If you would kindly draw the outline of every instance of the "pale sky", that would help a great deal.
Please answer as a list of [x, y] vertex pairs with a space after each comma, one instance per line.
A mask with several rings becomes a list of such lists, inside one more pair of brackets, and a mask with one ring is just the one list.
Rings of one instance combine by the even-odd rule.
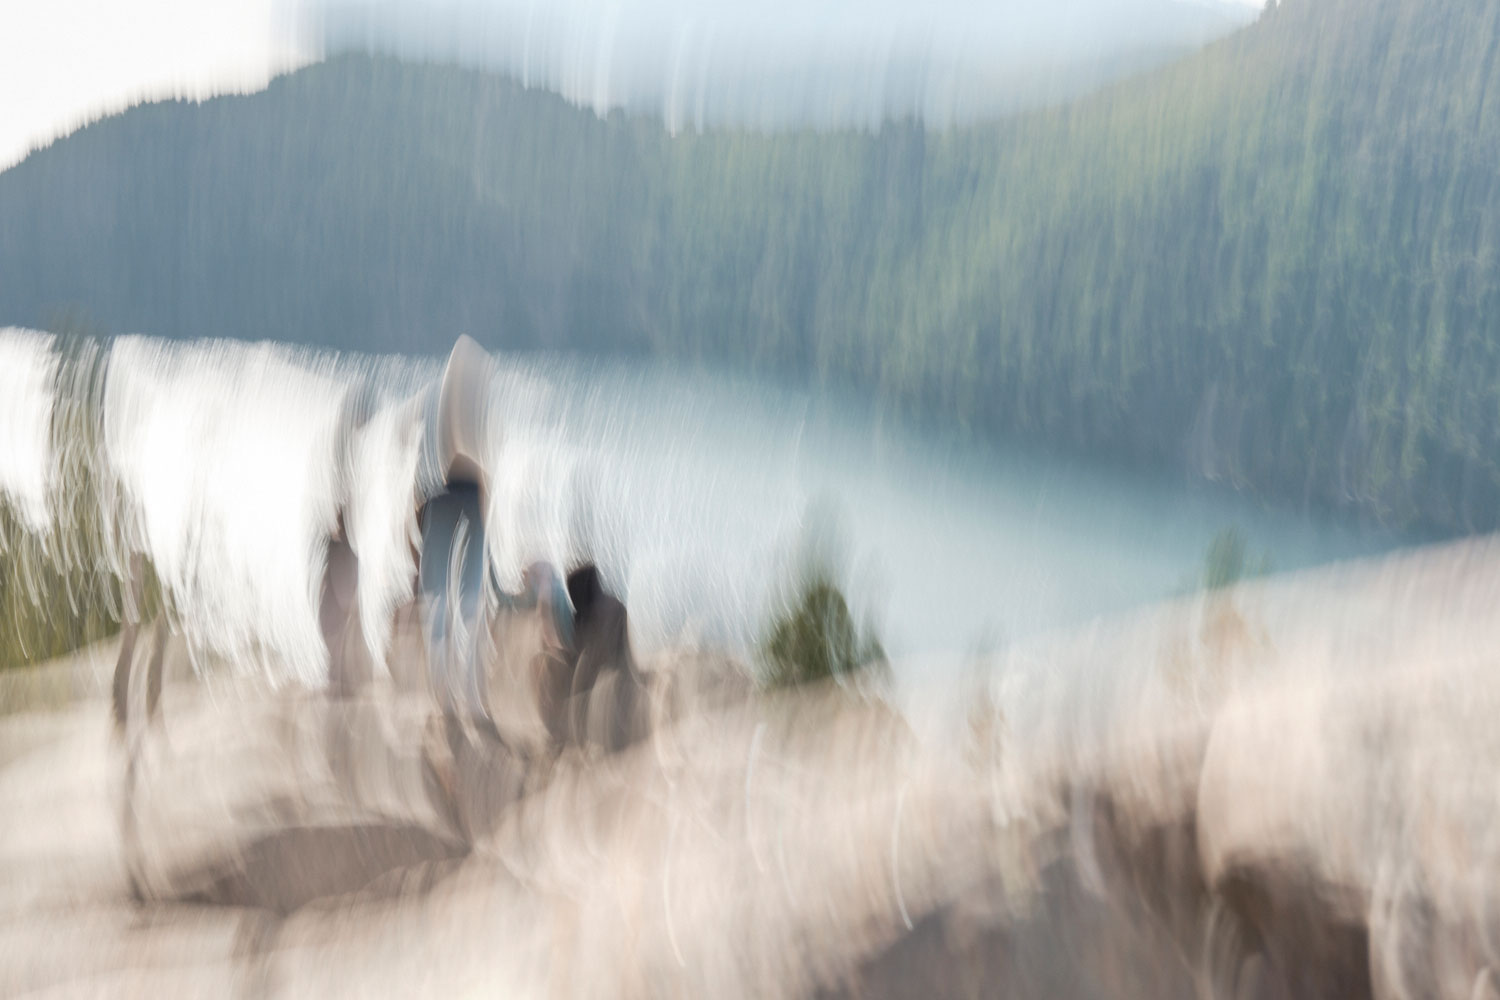
[[[960, 38], [971, 52], [990, 44], [1021, 46], [1013, 20], [1034, 21], [1032, 12], [1059, 9], [1053, 0], [880, 0], [869, 4], [837, 0], [566, 0], [6, 0], [0, 7], [0, 169], [12, 165], [31, 150], [88, 122], [143, 100], [177, 96], [194, 98], [259, 89], [278, 73], [320, 57], [325, 31], [338, 48], [365, 47], [407, 55], [448, 58], [538, 78], [530, 81], [597, 109], [643, 104], [668, 118], [681, 117], [682, 67], [691, 60], [698, 73], [718, 74], [725, 65], [736, 116], [757, 118], [786, 102], [766, 88], [812, 86], [823, 103], [846, 98], [827, 82], [842, 71], [828, 60], [830, 49], [861, 73], [867, 70], [872, 45], [889, 61], [879, 87], [911, 69], [889, 47], [906, 44], [910, 25]], [[1071, 32], [1096, 24], [1099, 6], [1140, 0], [1076, 0], [1060, 29]], [[786, 45], [765, 59], [743, 54], [747, 27], [759, 36], [763, 47]], [[859, 98], [870, 81], [842, 76], [844, 87]], [[951, 83], [934, 77], [929, 52], [922, 88]], [[663, 80], [663, 58], [676, 58], [676, 78]], [[527, 34], [524, 53], [515, 38]], [[1260, 0], [1226, 0], [1256, 6]]]
[[201, 98], [220, 93], [260, 89], [276, 74], [310, 58], [294, 36], [291, 0], [7, 0], [0, 4], [0, 169], [15, 163], [30, 150], [95, 119], [148, 98], [179, 96]]

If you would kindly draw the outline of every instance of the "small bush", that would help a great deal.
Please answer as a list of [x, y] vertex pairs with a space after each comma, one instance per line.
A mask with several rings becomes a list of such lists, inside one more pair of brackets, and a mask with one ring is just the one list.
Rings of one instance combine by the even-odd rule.
[[1245, 579], [1267, 575], [1270, 571], [1270, 556], [1265, 552], [1254, 566], [1247, 565], [1247, 550], [1244, 535], [1237, 527], [1229, 527], [1218, 532], [1210, 543], [1205, 554], [1202, 589], [1210, 592], [1230, 587]]
[[805, 514], [799, 554], [779, 611], [769, 623], [759, 648], [763, 686], [774, 689], [832, 680], [841, 682], [857, 677], [862, 680], [888, 680], [889, 667], [883, 647], [872, 629], [855, 621], [841, 584], [846, 547], [837, 512], [828, 501], [814, 503]]
[[886, 657], [880, 642], [868, 631], [857, 627], [844, 596], [836, 584], [824, 574], [817, 574], [804, 581], [796, 603], [774, 621], [764, 645], [763, 654], [766, 664], [765, 682], [768, 687], [781, 688], [848, 677], [861, 670], [886, 669]]

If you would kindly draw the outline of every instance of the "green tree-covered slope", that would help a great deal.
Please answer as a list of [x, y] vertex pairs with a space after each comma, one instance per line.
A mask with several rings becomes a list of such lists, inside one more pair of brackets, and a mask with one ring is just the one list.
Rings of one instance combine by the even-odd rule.
[[45, 324], [54, 310], [79, 307], [106, 329], [307, 341], [366, 350], [443, 351], [461, 331], [496, 346], [651, 352], [865, 385], [893, 404], [974, 429], [1207, 473], [1261, 493], [1460, 532], [1500, 524], [1500, 182], [1500, 7], [1489, 0], [1286, 0], [1251, 27], [1183, 61], [1069, 105], [946, 133], [898, 124], [877, 134], [667, 134], [658, 121], [597, 116], [501, 79], [447, 68], [347, 57], [285, 77], [257, 96], [147, 106], [94, 125], [0, 174], [0, 323]]

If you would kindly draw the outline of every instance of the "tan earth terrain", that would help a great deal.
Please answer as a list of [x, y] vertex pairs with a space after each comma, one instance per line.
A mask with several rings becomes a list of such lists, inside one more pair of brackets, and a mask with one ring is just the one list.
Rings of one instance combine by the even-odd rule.
[[1500, 995], [1500, 770], [1499, 544], [1477, 540], [1240, 586], [1007, 649], [964, 709], [900, 712], [839, 687], [757, 696], [708, 654], [680, 651], [643, 665], [657, 695], [649, 738], [615, 754], [575, 746], [553, 755], [475, 735], [450, 759], [434, 753], [429, 699], [383, 675], [364, 696], [341, 701], [169, 657], [159, 720], [133, 736], [136, 763], [126, 796], [128, 748], [109, 721], [110, 644], [0, 683], [0, 996], [1026, 996], [1299, 996], [1472, 997]]

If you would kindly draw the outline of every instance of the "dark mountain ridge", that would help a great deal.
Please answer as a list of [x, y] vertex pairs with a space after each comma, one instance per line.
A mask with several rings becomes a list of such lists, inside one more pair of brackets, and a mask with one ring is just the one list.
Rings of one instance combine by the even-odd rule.
[[96, 124], [0, 173], [0, 323], [44, 325], [75, 308], [109, 331], [292, 340], [369, 351], [441, 352], [463, 331], [494, 347], [647, 353], [856, 385], [895, 406], [955, 426], [1203, 474], [1268, 496], [1456, 534], [1500, 525], [1500, 186], [1499, 9], [1484, 0], [1286, 0], [1255, 24], [1187, 59], [1070, 104], [972, 128], [934, 132], [906, 122], [871, 133], [687, 134], [670, 137], [654, 119], [596, 115], [500, 78], [457, 69], [348, 56], [284, 77], [256, 96], [145, 106]]

